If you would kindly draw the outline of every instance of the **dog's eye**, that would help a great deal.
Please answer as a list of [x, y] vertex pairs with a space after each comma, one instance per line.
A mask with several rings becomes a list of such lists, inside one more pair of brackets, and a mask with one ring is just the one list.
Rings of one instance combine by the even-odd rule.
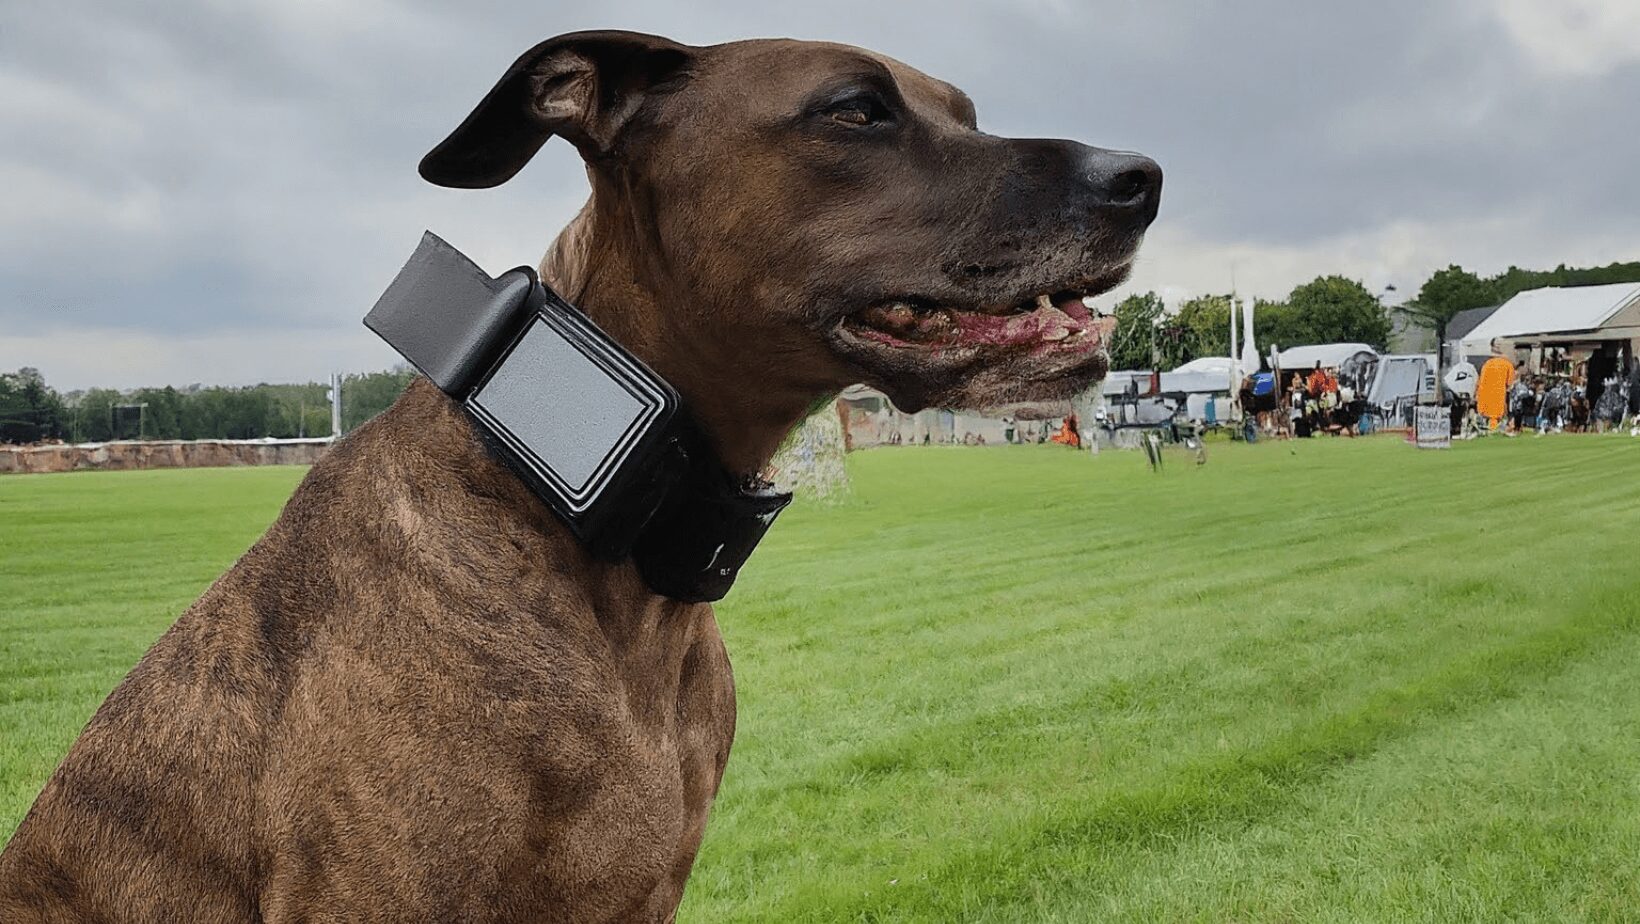
[[891, 116], [886, 106], [877, 98], [870, 96], [856, 96], [833, 104], [826, 110], [826, 114], [835, 121], [852, 126], [867, 126], [889, 121]]

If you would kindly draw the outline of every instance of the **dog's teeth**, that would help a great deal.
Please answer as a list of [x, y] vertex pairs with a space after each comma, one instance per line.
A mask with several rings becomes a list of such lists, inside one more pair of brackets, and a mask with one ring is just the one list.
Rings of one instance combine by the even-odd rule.
[[1038, 308], [1050, 310], [1054, 308], [1054, 306], [1050, 295], [1043, 294], [1036, 297], [1036, 304]]
[[894, 333], [904, 333], [916, 325], [917, 313], [906, 303], [890, 303], [869, 308], [860, 316], [864, 322], [876, 328]]
[[918, 333], [931, 334], [938, 334], [948, 331], [955, 323], [949, 312], [943, 309], [934, 309], [918, 320]]

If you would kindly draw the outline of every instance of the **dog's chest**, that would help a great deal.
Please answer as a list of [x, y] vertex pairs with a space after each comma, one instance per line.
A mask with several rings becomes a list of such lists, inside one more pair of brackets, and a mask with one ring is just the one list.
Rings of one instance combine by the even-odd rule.
[[702, 837], [734, 735], [734, 692], [730, 667], [709, 610], [705, 611], [694, 631], [624, 639], [582, 664], [558, 664], [557, 690], [547, 680], [545, 722], [535, 740], [529, 777], [531, 798], [523, 840], [537, 860], [536, 881], [558, 905], [583, 909], [586, 920], [659, 920], [675, 908]]
[[314, 677], [314, 689], [299, 691], [289, 725], [288, 762], [274, 790], [278, 850], [275, 892], [288, 898], [321, 889], [342, 906], [354, 898], [379, 909], [395, 906], [402, 919], [617, 921], [665, 920], [680, 899], [733, 738], [734, 700], [729, 665], [708, 608], [692, 624], [654, 623], [655, 630], [612, 634], [598, 619], [568, 613], [551, 620], [494, 613], [481, 632], [470, 617], [444, 627], [391, 648], [393, 663], [341, 664]]

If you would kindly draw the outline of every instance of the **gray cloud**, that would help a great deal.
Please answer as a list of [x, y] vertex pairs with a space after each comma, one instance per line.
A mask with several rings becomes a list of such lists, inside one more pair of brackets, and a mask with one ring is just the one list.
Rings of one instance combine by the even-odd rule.
[[461, 192], [429, 188], [414, 175], [415, 161], [455, 123], [517, 53], [548, 34], [593, 27], [637, 28], [700, 44], [765, 34], [830, 39], [876, 48], [966, 88], [978, 104], [982, 128], [1002, 134], [1064, 136], [1149, 152], [1169, 170], [1163, 213], [1134, 284], [1179, 294], [1227, 287], [1232, 265], [1241, 289], [1270, 297], [1317, 273], [1338, 271], [1407, 288], [1452, 259], [1482, 268], [1639, 258], [1640, 50], [1611, 36], [1637, 24], [1630, 0], [1391, 0], [1373, 5], [1179, 0], [768, 3], [619, 1], [598, 5], [508, 1], [455, 5], [407, 0], [358, 0], [352, 3], [188, 0], [163, 4], [9, 4], [0, 9], [0, 280], [0, 368], [33, 363], [62, 385], [297, 379], [389, 361], [357, 321], [424, 227], [434, 227], [492, 268], [532, 262], [584, 195], [585, 180], [570, 148], [551, 144], [517, 181], [497, 191]]

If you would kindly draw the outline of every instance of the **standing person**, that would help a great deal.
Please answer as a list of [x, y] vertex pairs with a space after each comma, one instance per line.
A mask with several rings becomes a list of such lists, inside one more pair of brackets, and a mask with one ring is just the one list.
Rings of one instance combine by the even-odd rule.
[[1294, 436], [1301, 438], [1309, 438], [1313, 432], [1311, 416], [1313, 401], [1303, 376], [1295, 371], [1293, 375], [1293, 389], [1290, 396], [1290, 418]]
[[1306, 381], [1306, 389], [1308, 397], [1307, 408], [1311, 432], [1325, 429], [1327, 411], [1326, 396], [1326, 386], [1327, 376], [1318, 360]]
[[1640, 357], [1630, 361], [1631, 365], [1628, 383], [1628, 411], [1631, 417], [1636, 423], [1640, 423]]
[[1532, 417], [1534, 412], [1534, 402], [1531, 382], [1517, 369], [1517, 377], [1509, 392], [1509, 413], [1512, 432], [1516, 435], [1523, 433], [1525, 421]]
[[1259, 427], [1266, 432], [1273, 433], [1276, 429], [1272, 416], [1278, 405], [1277, 383], [1274, 373], [1261, 371], [1252, 375], [1253, 406], [1256, 414]]
[[1237, 403], [1240, 409], [1243, 421], [1256, 418], [1254, 387], [1254, 379], [1253, 375], [1246, 375], [1242, 380], [1237, 392]]
[[1317, 361], [1307, 380], [1307, 390], [1311, 396], [1319, 398], [1326, 390], [1327, 375], [1323, 369], [1320, 361]]
[[1476, 410], [1487, 422], [1488, 430], [1496, 430], [1504, 420], [1508, 412], [1508, 392], [1516, 377], [1514, 365], [1500, 355], [1494, 355], [1482, 367], [1476, 391]]
[[1511, 389], [1510, 413], [1513, 418], [1513, 432], [1517, 435], [1523, 434], [1525, 421], [1531, 417], [1534, 409], [1532, 387], [1526, 360], [1522, 359], [1516, 366], [1514, 384]]

